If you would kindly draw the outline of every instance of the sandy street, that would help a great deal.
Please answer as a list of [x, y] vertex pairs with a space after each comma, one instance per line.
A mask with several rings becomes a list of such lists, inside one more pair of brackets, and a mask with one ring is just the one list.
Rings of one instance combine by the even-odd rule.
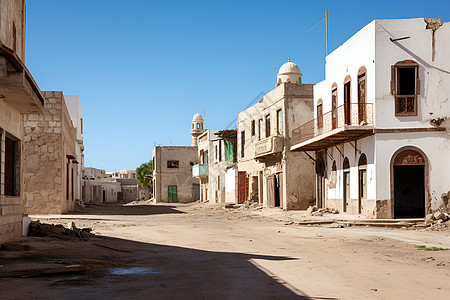
[[450, 232], [363, 227], [307, 226], [290, 225], [278, 217], [284, 215], [283, 211], [226, 209], [221, 206], [204, 204], [151, 205], [143, 203], [90, 206], [80, 214], [41, 218], [42, 223], [66, 224], [73, 220], [78, 228], [91, 227], [96, 236], [86, 239], [63, 240], [45, 237], [31, 237], [20, 240], [21, 244], [30, 245], [31, 251], [0, 251], [0, 272], [63, 265], [86, 265], [92, 267], [87, 272], [74, 274], [27, 278], [0, 278], [1, 299], [427, 299], [431, 298], [446, 299], [450, 294], [450, 251], [426, 251], [418, 249], [415, 245], [423, 245], [450, 248]]

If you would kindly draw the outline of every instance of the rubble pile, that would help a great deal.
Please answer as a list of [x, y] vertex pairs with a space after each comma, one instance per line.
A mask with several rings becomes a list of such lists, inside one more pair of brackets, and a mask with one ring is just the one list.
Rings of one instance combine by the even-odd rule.
[[80, 229], [76, 227], [74, 222], [69, 222], [69, 228], [65, 228], [63, 225], [59, 225], [40, 223], [39, 219], [38, 221], [32, 221], [29, 228], [29, 235], [37, 237], [44, 237], [46, 236], [61, 239], [65, 239], [65, 240], [73, 238], [88, 238], [92, 236], [90, 228], [80, 228]]
[[313, 216], [322, 216], [325, 214], [337, 214], [340, 212], [336, 209], [332, 208], [333, 209], [325, 208], [319, 208], [316, 206], [309, 206], [306, 212]]
[[425, 219], [424, 223], [429, 229], [434, 230], [443, 230], [449, 228], [450, 228], [450, 217], [448, 214], [441, 211], [436, 211], [435, 213], [429, 214], [425, 217]]

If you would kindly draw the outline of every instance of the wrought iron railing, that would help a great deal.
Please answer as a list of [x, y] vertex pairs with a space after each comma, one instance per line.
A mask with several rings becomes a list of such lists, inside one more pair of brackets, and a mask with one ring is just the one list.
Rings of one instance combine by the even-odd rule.
[[357, 103], [347, 103], [329, 111], [323, 115], [304, 124], [292, 131], [292, 145], [298, 144], [320, 135], [331, 131], [337, 128], [343, 127], [345, 125], [360, 125], [373, 124], [373, 108], [372, 103], [359, 104]]

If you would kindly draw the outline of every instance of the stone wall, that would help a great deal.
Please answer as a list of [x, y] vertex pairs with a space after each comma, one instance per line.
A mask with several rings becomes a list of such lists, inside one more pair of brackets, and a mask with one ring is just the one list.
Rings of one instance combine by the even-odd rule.
[[[27, 214], [63, 213], [74, 209], [74, 201], [72, 197], [72, 187], [71, 180], [73, 164], [69, 158], [75, 156], [75, 131], [67, 110], [62, 92], [43, 92], [46, 99], [43, 114], [24, 114], [24, 141], [23, 145], [24, 157], [24, 207]], [[67, 176], [70, 176], [67, 184]]]

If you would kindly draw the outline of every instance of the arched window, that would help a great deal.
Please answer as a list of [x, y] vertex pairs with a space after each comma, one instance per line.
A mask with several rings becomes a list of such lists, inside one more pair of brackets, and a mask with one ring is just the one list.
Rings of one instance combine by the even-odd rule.
[[343, 168], [344, 170], [349, 169], [350, 169], [350, 166], [349, 161], [347, 157], [345, 157], [343, 163]]
[[319, 99], [317, 103], [317, 126], [319, 129], [323, 128], [323, 100], [321, 99]]
[[197, 129], [200, 129], [200, 123], [197, 123]]
[[367, 158], [365, 154], [363, 153], [362, 153], [359, 159], [358, 165], [359, 167], [366, 166], [367, 164]]
[[358, 73], [358, 123], [365, 122], [367, 122], [366, 113], [367, 110], [366, 107], [367, 83], [367, 72], [366, 68], [363, 66], [359, 68]]
[[417, 116], [417, 96], [420, 92], [419, 66], [414, 60], [405, 60], [398, 62], [391, 67], [391, 93], [395, 98], [395, 116]]
[[344, 119], [345, 124], [350, 125], [351, 123], [351, 79], [350, 75], [347, 75], [344, 80], [344, 115], [345, 121]]

